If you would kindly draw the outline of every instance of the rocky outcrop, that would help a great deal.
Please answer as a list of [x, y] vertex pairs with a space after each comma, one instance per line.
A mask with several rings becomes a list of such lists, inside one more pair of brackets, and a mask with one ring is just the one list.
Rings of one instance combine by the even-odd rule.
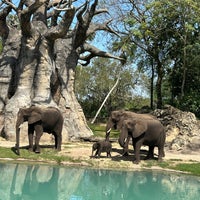
[[195, 151], [200, 151], [200, 122], [193, 113], [189, 112], [184, 112], [171, 106], [165, 106], [165, 108], [163, 109], [157, 109], [152, 112], [152, 114], [156, 116], [162, 123], [165, 126], [166, 130], [166, 144], [169, 149], [173, 150], [182, 151], [186, 151], [190, 150]]

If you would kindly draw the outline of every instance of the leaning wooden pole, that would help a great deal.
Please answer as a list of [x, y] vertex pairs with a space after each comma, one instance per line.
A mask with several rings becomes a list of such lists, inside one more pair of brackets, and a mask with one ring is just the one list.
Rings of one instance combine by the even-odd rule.
[[118, 84], [119, 83], [120, 75], [119, 75], [116, 82], [115, 83], [109, 92], [101, 105], [96, 114], [94, 118], [92, 119], [91, 123], [92, 125], [95, 121], [102, 108], [110, 95], [115, 88]]

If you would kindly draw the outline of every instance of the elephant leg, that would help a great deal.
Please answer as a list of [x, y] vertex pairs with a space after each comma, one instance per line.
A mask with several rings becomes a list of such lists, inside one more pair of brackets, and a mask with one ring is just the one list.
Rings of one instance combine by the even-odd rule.
[[129, 154], [128, 147], [131, 136], [129, 134], [124, 145], [123, 150], [123, 156], [128, 156]]
[[109, 150], [107, 153], [107, 157], [111, 157], [111, 152]]
[[136, 141], [132, 138], [132, 141], [134, 153], [135, 154], [136, 145]]
[[62, 135], [60, 134], [55, 133], [54, 135], [55, 139], [55, 149], [58, 149], [56, 150], [61, 151]]
[[145, 159], [154, 159], [154, 146], [149, 146], [149, 150], [147, 155]]
[[57, 139], [58, 141], [56, 133], [54, 133], [55, 146], [55, 148], [56, 150], [58, 146], [58, 142]]
[[40, 153], [40, 149], [39, 142], [41, 137], [43, 133], [43, 127], [40, 125], [35, 125], [34, 129], [35, 128], [36, 135], [35, 140], [35, 153]]
[[101, 152], [102, 152], [101, 147], [98, 151], [98, 158], [100, 158]]
[[142, 140], [138, 140], [135, 144], [135, 158], [134, 163], [137, 164], [140, 162], [140, 149], [143, 143], [143, 141]]
[[162, 150], [162, 157], [165, 157], [164, 147]]
[[158, 161], [162, 161], [162, 158], [165, 157], [164, 148], [163, 146], [158, 146]]
[[97, 157], [99, 149], [97, 149], [95, 153], [94, 157]]
[[33, 141], [34, 127], [30, 125], [28, 127], [28, 133], [29, 147], [29, 151], [32, 151], [33, 153]]

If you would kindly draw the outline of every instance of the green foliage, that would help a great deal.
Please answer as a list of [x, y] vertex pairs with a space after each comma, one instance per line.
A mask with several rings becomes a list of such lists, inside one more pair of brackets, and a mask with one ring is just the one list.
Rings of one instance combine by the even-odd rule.
[[177, 102], [177, 107], [178, 107], [183, 110], [193, 112], [198, 117], [200, 117], [200, 99], [199, 97], [200, 91], [196, 90], [197, 91], [191, 91], [191, 92], [186, 94], [180, 101], [181, 102]]
[[[156, 88], [156, 92], [157, 100], [165, 103], [169, 103], [181, 109], [193, 112], [197, 115], [199, 115], [199, 97], [200, 73], [199, 55], [200, 47], [200, 1], [192, 0], [154, 0], [150, 1], [136, 2], [129, 1], [123, 2], [127, 5], [124, 11], [122, 6], [118, 8], [123, 14], [123, 24], [118, 25], [123, 28], [123, 37], [113, 42], [113, 50], [120, 50], [125, 51], [128, 58], [136, 58], [134, 61], [140, 69], [143, 69], [144, 73], [149, 76], [149, 80], [152, 79], [153, 71], [155, 75], [154, 85], [151, 85], [152, 89]], [[130, 11], [126, 11], [128, 7]], [[130, 50], [134, 47], [134, 51]]]
[[116, 82], [118, 76], [120, 76], [120, 80], [117, 86], [111, 94], [102, 109], [100, 114], [100, 118], [107, 118], [111, 110], [125, 108], [130, 108], [134, 105], [133, 90], [135, 87], [135, 83], [139, 81], [140, 77], [140, 73], [131, 66], [123, 66], [115, 61], [111, 61], [106, 59], [99, 58], [93, 61], [92, 66], [82, 67], [77, 67], [76, 71], [75, 92], [78, 99], [82, 107], [87, 118], [91, 118], [94, 117], [97, 111], [101, 105], [107, 95], [113, 86]]

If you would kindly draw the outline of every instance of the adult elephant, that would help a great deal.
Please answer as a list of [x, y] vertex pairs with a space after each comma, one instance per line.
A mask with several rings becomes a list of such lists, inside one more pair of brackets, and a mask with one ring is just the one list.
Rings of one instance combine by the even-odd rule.
[[[120, 131], [121, 131], [123, 123], [123, 121], [127, 119], [144, 120], [156, 120], [156, 117], [153, 116], [149, 114], [139, 114], [134, 112], [121, 110], [115, 110], [117, 111], [112, 111], [107, 123], [106, 128], [106, 138], [108, 141], [110, 134], [110, 133], [112, 129], [116, 129]], [[128, 134], [128, 136], [126, 142], [123, 147], [123, 155], [128, 155], [128, 147], [129, 141], [131, 137], [131, 134]], [[153, 154], [153, 149], [149, 147], [149, 151], [146, 159], [153, 158], [154, 152]]]
[[149, 149], [153, 150], [155, 148], [153, 147], [158, 147], [158, 161], [161, 161], [163, 156], [165, 156], [164, 149], [165, 142], [166, 136], [163, 125], [157, 120], [151, 120], [145, 119], [147, 120], [135, 119], [125, 119], [122, 124], [122, 126], [119, 138], [119, 142], [120, 146], [124, 147], [126, 139], [129, 135], [131, 136], [133, 140], [133, 144], [135, 152], [135, 163], [139, 163], [140, 161], [140, 149], [142, 145], [148, 145]]
[[[16, 150], [18, 155], [20, 155], [19, 148], [19, 143], [20, 125], [24, 123], [22, 122], [28, 121], [28, 129], [29, 149], [31, 151], [35, 151], [36, 153], [40, 153], [40, 149], [39, 142], [43, 132], [51, 133], [54, 135], [55, 141], [55, 148], [59, 151], [61, 150], [62, 136], [63, 121], [63, 117], [61, 113], [57, 108], [53, 107], [44, 107], [32, 106], [28, 108], [23, 108], [19, 109], [17, 116], [16, 127]], [[33, 147], [33, 140], [34, 130], [35, 132], [35, 150]]]

